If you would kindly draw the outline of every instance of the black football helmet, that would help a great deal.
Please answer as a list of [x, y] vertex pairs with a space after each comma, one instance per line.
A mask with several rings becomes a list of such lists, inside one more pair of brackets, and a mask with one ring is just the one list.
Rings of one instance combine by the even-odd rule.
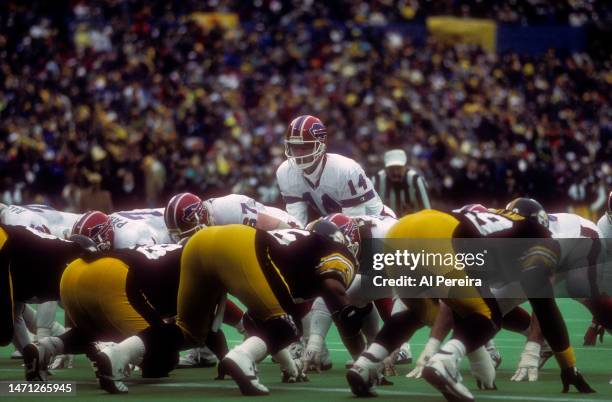
[[549, 227], [549, 219], [548, 215], [542, 205], [537, 201], [531, 198], [520, 197], [511, 201], [506, 205], [505, 209], [513, 212], [519, 215], [529, 219], [534, 219], [539, 223], [547, 228]]

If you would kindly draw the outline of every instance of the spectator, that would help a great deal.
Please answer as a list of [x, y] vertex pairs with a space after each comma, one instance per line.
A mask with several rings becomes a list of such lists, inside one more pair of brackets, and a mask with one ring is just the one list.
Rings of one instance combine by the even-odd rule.
[[79, 212], [84, 213], [93, 210], [97, 210], [109, 214], [114, 211], [110, 192], [106, 190], [101, 189], [102, 176], [98, 173], [88, 173], [87, 178], [89, 183], [88, 187], [80, 191], [79, 204]]

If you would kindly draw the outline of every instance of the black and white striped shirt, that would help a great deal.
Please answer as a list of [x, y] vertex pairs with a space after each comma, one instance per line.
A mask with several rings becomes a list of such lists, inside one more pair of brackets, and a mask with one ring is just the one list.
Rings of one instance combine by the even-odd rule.
[[397, 183], [392, 181], [388, 178], [385, 170], [381, 169], [372, 179], [375, 189], [382, 199], [384, 204], [391, 208], [397, 214], [398, 218], [407, 214], [416, 212], [423, 209], [429, 209], [431, 206], [427, 188], [427, 183], [419, 173], [413, 169], [408, 169], [403, 180]]

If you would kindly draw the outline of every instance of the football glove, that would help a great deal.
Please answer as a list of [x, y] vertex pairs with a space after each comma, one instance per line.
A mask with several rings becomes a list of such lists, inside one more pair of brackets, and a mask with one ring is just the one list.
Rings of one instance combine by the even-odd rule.
[[517, 370], [511, 378], [511, 381], [519, 382], [527, 380], [530, 382], [534, 382], [538, 380], [538, 371], [540, 356], [541, 345], [536, 342], [528, 341], [525, 346], [520, 358]]

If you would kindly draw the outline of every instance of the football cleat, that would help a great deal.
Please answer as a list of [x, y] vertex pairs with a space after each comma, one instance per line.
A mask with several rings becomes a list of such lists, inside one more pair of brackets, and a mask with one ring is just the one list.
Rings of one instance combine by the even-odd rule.
[[395, 358], [395, 364], [398, 365], [402, 365], [411, 364], [413, 360], [410, 345], [411, 344], [405, 343], [400, 348]]
[[289, 351], [291, 355], [292, 359], [301, 359], [303, 355], [304, 351], [304, 345], [301, 340], [300, 340], [289, 345]]
[[455, 355], [444, 351], [440, 351], [430, 358], [423, 370], [422, 376], [427, 382], [443, 394], [444, 397], [450, 402], [472, 402], [475, 400], [469, 389], [462, 384], [462, 377], [457, 367], [458, 361]]
[[10, 358], [13, 360], [21, 360], [23, 359], [23, 355], [22, 354], [19, 350], [16, 350], [12, 352]]
[[255, 362], [250, 359], [245, 353], [232, 349], [221, 361], [219, 367], [220, 372], [230, 375], [237, 384], [242, 394], [248, 396], [252, 396], [269, 395], [269, 390], [267, 387], [260, 383], [257, 368]]
[[382, 377], [381, 372], [383, 368], [382, 361], [377, 359], [368, 352], [362, 354], [346, 373], [346, 378], [353, 394], [360, 397], [376, 396], [375, 387], [380, 384], [380, 381]]
[[488, 352], [493, 362], [494, 366], [495, 370], [496, 369], [501, 365], [502, 361], [502, 357], [495, 345], [492, 341], [489, 341], [485, 346], [486, 351]]
[[295, 364], [292, 370], [281, 370], [281, 381], [284, 383], [289, 383], [308, 382], [309, 380], [304, 371], [304, 367], [303, 363], [301, 359], [293, 359]]
[[52, 354], [49, 347], [45, 346], [44, 340], [41, 342], [36, 342], [26, 345], [23, 349], [23, 357], [25, 369], [25, 377], [27, 381], [48, 381], [48, 366], [52, 358]]
[[210, 349], [205, 347], [191, 349], [185, 356], [180, 356], [179, 362], [177, 368], [189, 368], [214, 367], [218, 363], [218, 359]]
[[63, 354], [61, 355], [57, 355], [53, 360], [49, 366], [49, 369], [52, 370], [65, 369], [69, 369], [74, 367], [74, 355], [68, 354], [69, 355]]
[[96, 354], [93, 363], [96, 376], [98, 379], [100, 387], [107, 392], [113, 394], [128, 393], [128, 386], [122, 381], [131, 375], [131, 367], [124, 355], [117, 350], [116, 344], [112, 344]]

